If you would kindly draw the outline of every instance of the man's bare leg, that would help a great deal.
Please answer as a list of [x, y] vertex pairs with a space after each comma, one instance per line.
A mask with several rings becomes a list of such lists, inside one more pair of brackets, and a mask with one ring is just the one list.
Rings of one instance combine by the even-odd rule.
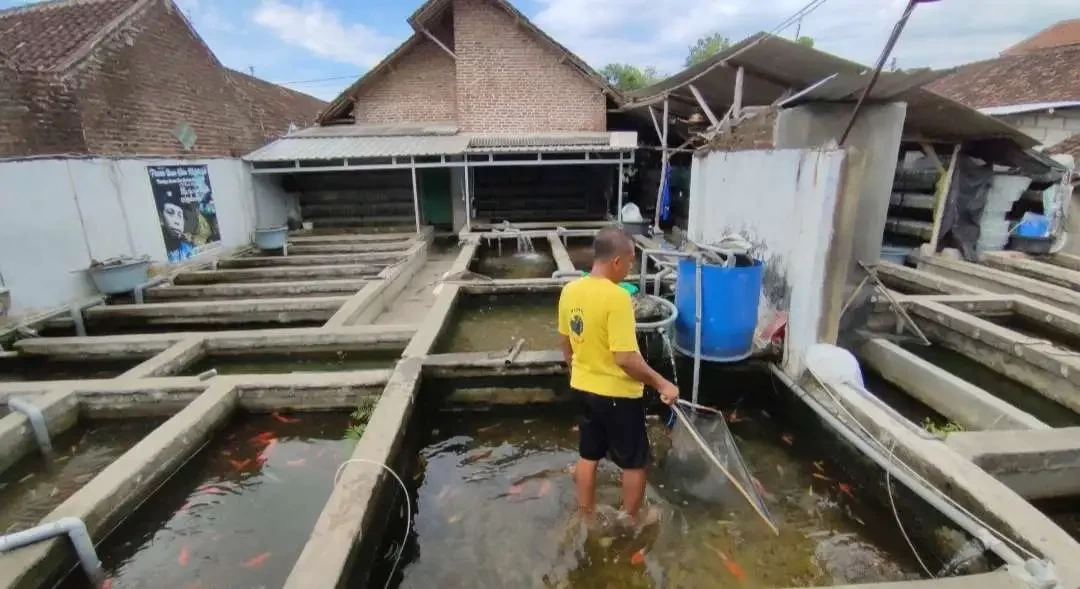
[[637, 518], [640, 509], [643, 501], [646, 481], [646, 469], [624, 469], [622, 477], [622, 510], [628, 515], [633, 518]]
[[580, 458], [575, 466], [573, 474], [575, 483], [579, 508], [584, 514], [592, 514], [595, 506], [595, 485], [597, 462]]

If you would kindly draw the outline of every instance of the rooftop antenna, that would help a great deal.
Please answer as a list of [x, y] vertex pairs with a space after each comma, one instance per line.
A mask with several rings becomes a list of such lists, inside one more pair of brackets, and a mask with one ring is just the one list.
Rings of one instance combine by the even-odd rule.
[[253, 77], [255, 76], [255, 67], [251, 65], [248, 66], [248, 67], [250, 75]]

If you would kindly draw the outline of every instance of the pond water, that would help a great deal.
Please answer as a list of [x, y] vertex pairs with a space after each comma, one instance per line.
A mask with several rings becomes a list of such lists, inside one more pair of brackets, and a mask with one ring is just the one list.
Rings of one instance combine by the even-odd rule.
[[471, 271], [496, 279], [550, 278], [557, 268], [557, 266], [551, 253], [549, 241], [544, 237], [531, 238], [534, 250], [530, 252], [520, 251], [514, 239], [493, 240], [490, 244], [483, 241], [470, 267]]
[[499, 351], [508, 350], [518, 339], [525, 338], [525, 350], [557, 350], [560, 345], [557, 329], [558, 293], [546, 295], [466, 295], [461, 298], [446, 330], [436, 347], [437, 353]]
[[[609, 518], [620, 499], [619, 471], [608, 461], [601, 462], [597, 484], [599, 521], [586, 524], [577, 514], [574, 486], [568, 468], [578, 457], [574, 413], [563, 404], [550, 411], [443, 412], [416, 421], [422, 430], [416, 460], [413, 534], [391, 586], [407, 588], [528, 587], [591, 589], [650, 587], [701, 587], [734, 584], [758, 587], [810, 586], [914, 580], [923, 576], [891, 517], [878, 501], [881, 472], [863, 470], [856, 478], [847, 473], [862, 466], [851, 455], [828, 444], [832, 434], [796, 427], [754, 402], [756, 391], [727, 388], [731, 402], [725, 415], [758, 488], [780, 531], [777, 536], [727, 488], [718, 501], [704, 501], [670, 467], [670, 435], [659, 418], [649, 418], [653, 456], [645, 502], [659, 513], [659, 522], [639, 528], [622, 526]], [[916, 543], [943, 530], [940, 516], [897, 489], [898, 503]], [[382, 588], [394, 553], [393, 546], [385, 547], [367, 587]], [[937, 548], [922, 550], [922, 556], [936, 572], [941, 566]], [[385, 532], [386, 539], [400, 539], [401, 520], [394, 520]], [[729, 378], [712, 385], [741, 386]]]
[[1031, 503], [1076, 540], [1080, 541], [1080, 498], [1074, 497], [1032, 501]]
[[865, 385], [868, 391], [917, 426], [922, 427], [928, 422], [938, 428], [944, 428], [951, 420], [887, 380], [876, 372], [864, 366], [862, 372]]
[[1005, 316], [986, 316], [981, 318], [1036, 340], [1048, 341], [1061, 351], [1080, 356], [1080, 336], [1066, 332], [1052, 325], [1038, 321], [1018, 313], [1012, 313]]
[[100, 420], [81, 422], [57, 436], [52, 441], [55, 453], [51, 460], [46, 460], [37, 452], [27, 456], [0, 474], [0, 533], [8, 533], [33, 527], [56, 507], [84, 486], [89, 481], [164, 421], [160, 419], [126, 419], [122, 420]]
[[[198, 588], [236, 588], [281, 587], [299, 555], [331, 491], [335, 469], [352, 452], [352, 443], [341, 440], [349, 419], [348, 413], [346, 414], [242, 415], [217, 435], [100, 544], [98, 550], [112, 589], [155, 587]], [[76, 570], [60, 587], [87, 588], [86, 579]]]
[[184, 376], [193, 376], [215, 368], [219, 374], [282, 374], [300, 372], [333, 372], [392, 368], [400, 357], [402, 350], [357, 350], [347, 351], [343, 350], [336, 352], [312, 352], [237, 354], [210, 354], [204, 356], [184, 369], [179, 375]]
[[911, 344], [902, 347], [927, 361], [980, 388], [1019, 409], [1054, 427], [1064, 427], [1080, 425], [1080, 415], [1042, 395], [1037, 391], [984, 366], [962, 354], [937, 345], [927, 346]]
[[0, 360], [0, 382], [26, 382], [60, 380], [104, 379], [115, 378], [142, 362], [142, 358], [122, 359], [105, 359], [89, 361], [66, 361], [53, 359], [46, 356], [27, 356], [10, 359]]

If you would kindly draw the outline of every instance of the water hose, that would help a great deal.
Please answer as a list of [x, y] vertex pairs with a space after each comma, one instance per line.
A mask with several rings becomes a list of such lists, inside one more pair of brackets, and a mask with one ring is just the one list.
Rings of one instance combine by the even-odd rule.
[[411, 530], [411, 504], [408, 488], [401, 477], [392, 469], [383, 463], [372, 460], [360, 458], [352, 458], [340, 464], [336, 471], [333, 481], [336, 488], [345, 468], [351, 463], [363, 463], [375, 465], [389, 472], [397, 481], [401, 487], [404, 494], [406, 505], [406, 524], [404, 533], [401, 544], [398, 550], [393, 564], [388, 576], [384, 589], [389, 588], [400, 561]]
[[64, 535], [68, 536], [78, 557], [83, 570], [94, 587], [101, 587], [104, 581], [104, 573], [85, 523], [76, 517], [64, 517], [55, 521], [42, 524], [29, 529], [5, 535], [0, 535], [0, 553], [5, 553], [26, 546]]

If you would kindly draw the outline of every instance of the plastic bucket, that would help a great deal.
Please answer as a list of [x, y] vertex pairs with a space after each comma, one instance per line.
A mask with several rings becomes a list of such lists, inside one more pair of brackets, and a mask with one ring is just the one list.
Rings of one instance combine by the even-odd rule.
[[[728, 268], [707, 264], [702, 266], [702, 298], [701, 359], [714, 362], [734, 362], [746, 359], [752, 352], [753, 340], [758, 318], [758, 308], [764, 275], [764, 264], [756, 259], [753, 266]], [[695, 347], [696, 287], [695, 260], [683, 258], [678, 262], [675, 303], [678, 313], [675, 323], [675, 346], [681, 354], [693, 356]]]
[[1044, 238], [1049, 235], [1050, 225], [1050, 219], [1043, 215], [1029, 214], [1025, 215], [1023, 219], [1018, 225], [1015, 232], [1018, 236], [1026, 238]]
[[1024, 176], [997, 174], [992, 177], [990, 187], [987, 196], [987, 208], [993, 210], [1009, 210], [1013, 204], [1017, 201], [1032, 182], [1031, 178]]
[[149, 278], [148, 268], [150, 262], [146, 260], [133, 260], [131, 261], [91, 267], [88, 271], [98, 291], [103, 294], [119, 294], [133, 291], [136, 287], [147, 282]]
[[254, 233], [253, 240], [255, 245], [258, 249], [266, 251], [283, 249], [286, 243], [288, 229], [285, 225], [280, 227], [267, 229], [256, 229]]

